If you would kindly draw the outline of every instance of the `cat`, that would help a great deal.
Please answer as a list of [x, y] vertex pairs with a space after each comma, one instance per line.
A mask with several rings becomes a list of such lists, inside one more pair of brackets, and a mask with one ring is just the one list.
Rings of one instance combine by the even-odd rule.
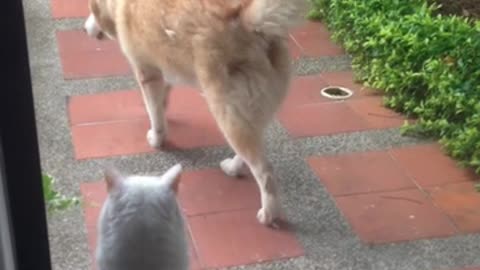
[[185, 233], [184, 220], [176, 200], [176, 196], [182, 169], [181, 164], [177, 164], [160, 177], [144, 176], [123, 176], [114, 169], [106, 169], [105, 174], [105, 180], [108, 192], [108, 196], [102, 208], [98, 223], [98, 239], [96, 252], [97, 270], [187, 270], [189, 266], [189, 260], [187, 238]]

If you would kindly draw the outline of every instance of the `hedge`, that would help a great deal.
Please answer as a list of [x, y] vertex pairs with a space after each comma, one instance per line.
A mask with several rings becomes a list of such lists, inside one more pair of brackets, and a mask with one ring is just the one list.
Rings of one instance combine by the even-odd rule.
[[309, 17], [323, 19], [333, 33], [334, 40], [340, 43], [353, 58], [352, 65], [358, 80], [364, 82], [368, 86], [385, 92], [385, 105], [395, 110], [419, 119], [414, 125], [406, 125], [403, 130], [415, 134], [438, 138], [448, 153], [465, 165], [473, 168], [480, 174], [480, 22], [470, 21], [465, 18], [437, 15], [438, 6], [430, 5], [424, 0], [312, 0], [314, 7]]

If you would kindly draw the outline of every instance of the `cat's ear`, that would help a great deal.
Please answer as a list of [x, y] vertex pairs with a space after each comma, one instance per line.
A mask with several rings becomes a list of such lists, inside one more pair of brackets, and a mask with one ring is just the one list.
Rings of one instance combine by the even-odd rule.
[[108, 193], [109, 192], [119, 189], [123, 183], [123, 177], [115, 168], [111, 167], [107, 167], [104, 171], [105, 181]]
[[169, 169], [161, 178], [162, 181], [168, 186], [176, 193], [178, 192], [178, 188], [180, 180], [180, 176], [182, 171], [182, 166], [181, 164], [177, 164]]

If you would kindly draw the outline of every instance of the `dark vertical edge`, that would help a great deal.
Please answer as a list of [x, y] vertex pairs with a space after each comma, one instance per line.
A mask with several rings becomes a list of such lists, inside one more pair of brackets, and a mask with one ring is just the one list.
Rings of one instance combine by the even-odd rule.
[[18, 270], [51, 270], [46, 214], [42, 189], [40, 160], [35, 119], [34, 106], [29, 64], [27, 41], [22, 0], [7, 0], [1, 3], [4, 14], [0, 16], [2, 23], [2, 37], [0, 42], [2, 49], [0, 97], [0, 141], [3, 152], [3, 162], [0, 166], [6, 186], [8, 212], [10, 216], [15, 259]]

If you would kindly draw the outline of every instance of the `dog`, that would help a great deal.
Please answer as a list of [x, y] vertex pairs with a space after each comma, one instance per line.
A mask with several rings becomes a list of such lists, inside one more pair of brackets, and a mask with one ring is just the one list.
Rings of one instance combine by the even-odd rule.
[[89, 0], [90, 14], [84, 25], [87, 34], [98, 39], [108, 38], [117, 40], [124, 55], [128, 59], [140, 87], [150, 122], [150, 127], [146, 136], [151, 147], [160, 148], [167, 133], [167, 125], [165, 117], [166, 101], [172, 85], [186, 83], [200, 89], [219, 128], [235, 153], [234, 157], [226, 159], [220, 163], [221, 169], [229, 176], [240, 176], [246, 164], [259, 185], [262, 206], [257, 215], [259, 222], [265, 225], [275, 225], [274, 221], [281, 216], [278, 190], [273, 169], [265, 154], [263, 134], [287, 95], [292, 75], [291, 62], [288, 47], [288, 31], [303, 21], [307, 5], [306, 0]]
[[188, 244], [184, 220], [177, 203], [176, 198], [182, 168], [179, 164], [172, 167], [160, 177], [146, 176], [123, 176], [113, 169], [108, 169], [105, 174], [105, 180], [108, 193], [108, 197], [102, 207], [98, 223], [98, 241], [96, 251], [96, 262], [99, 270], [126, 269], [147, 270], [156, 269], [189, 270], [189, 263]]

